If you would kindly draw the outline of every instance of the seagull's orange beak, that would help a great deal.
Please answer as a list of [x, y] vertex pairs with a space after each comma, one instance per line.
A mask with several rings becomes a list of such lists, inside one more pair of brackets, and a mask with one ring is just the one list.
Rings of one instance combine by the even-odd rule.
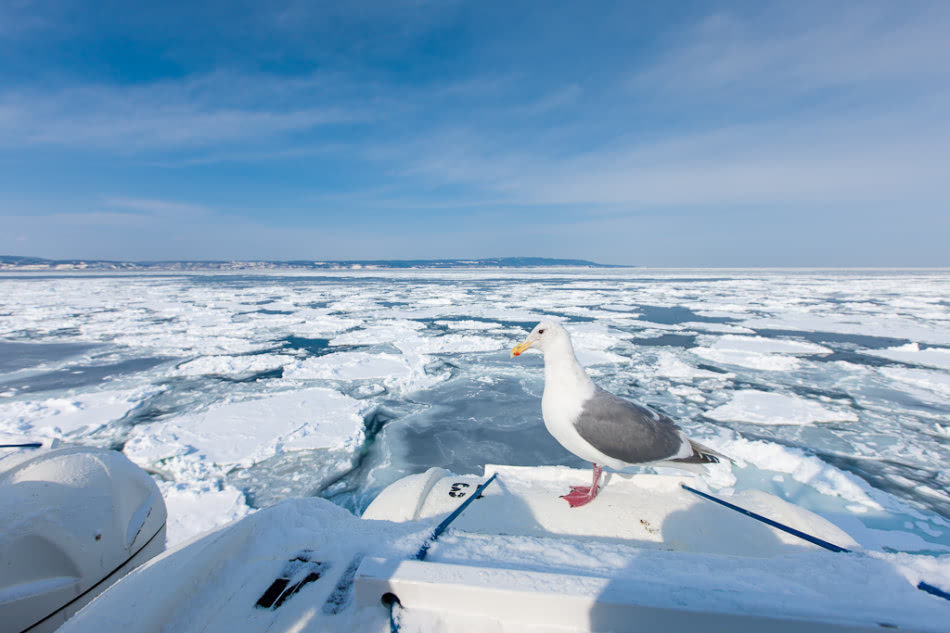
[[532, 346], [533, 342], [531, 341], [525, 341], [513, 347], [510, 353], [512, 357], [518, 356]]

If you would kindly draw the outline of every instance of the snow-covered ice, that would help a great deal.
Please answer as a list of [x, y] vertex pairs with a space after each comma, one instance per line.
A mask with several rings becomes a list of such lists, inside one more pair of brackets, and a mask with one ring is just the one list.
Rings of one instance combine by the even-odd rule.
[[242, 518], [253, 510], [246, 505], [243, 493], [233, 486], [216, 484], [206, 481], [176, 483], [161, 481], [157, 482], [165, 502], [168, 514], [166, 538], [171, 543], [181, 543], [207, 532], [223, 524]]
[[717, 338], [707, 346], [692, 348], [690, 352], [704, 359], [725, 365], [737, 365], [763, 371], [788, 371], [798, 369], [802, 363], [795, 357], [802, 355], [826, 355], [832, 353], [832, 349], [812, 343], [762, 337], [726, 335]]
[[284, 451], [323, 449], [356, 448], [363, 439], [363, 419], [360, 413], [362, 406], [359, 401], [331, 389], [317, 387], [245, 401], [211, 406], [203, 412], [180, 416], [172, 422], [144, 424], [134, 427], [124, 450], [136, 463], [149, 464], [178, 456], [196, 456], [220, 466], [248, 466]]
[[848, 410], [832, 410], [816, 402], [799, 397], [779, 393], [754, 390], [736, 391], [729, 402], [705, 413], [705, 417], [724, 422], [744, 422], [765, 425], [802, 425], [826, 422], [855, 422], [859, 419], [855, 412]]
[[936, 368], [950, 370], [950, 348], [930, 348], [922, 349], [918, 343], [912, 342], [902, 346], [880, 350], [870, 350], [865, 353], [910, 364]]
[[548, 437], [540, 418], [541, 358], [530, 354], [514, 364], [506, 352], [543, 317], [560, 318], [572, 334], [579, 357], [602, 387], [657, 408], [678, 421], [690, 435], [736, 458], [737, 467], [710, 478], [711, 487], [763, 487], [814, 510], [873, 544], [906, 551], [937, 551], [950, 545], [950, 448], [947, 442], [950, 414], [950, 273], [945, 271], [699, 270], [363, 270], [359, 271], [246, 275], [0, 275], [0, 434], [117, 447], [154, 472], [170, 501], [170, 544], [289, 496], [318, 494], [358, 512], [390, 481], [438, 465], [460, 473], [480, 472], [485, 463], [586, 466]]
[[[615, 602], [680, 610], [681, 614], [711, 621], [719, 614], [788, 618], [807, 628], [809, 620], [872, 628], [886, 622], [888, 629], [944, 631], [950, 604], [917, 589], [920, 580], [939, 586], [950, 585], [950, 555], [925, 555], [883, 551], [832, 553], [704, 501], [679, 488], [679, 478], [639, 476], [602, 493], [637, 502], [599, 507], [599, 521], [585, 521], [582, 514], [557, 504], [556, 492], [583, 471], [552, 467], [518, 470], [500, 466], [499, 480], [429, 548], [422, 582], [438, 587], [442, 595], [429, 601], [418, 598], [395, 613], [404, 631], [543, 631], [551, 628], [537, 625], [539, 602], [527, 596], [533, 591], [553, 602], [587, 594], [598, 605]], [[120, 583], [67, 623], [62, 633], [89, 633], [102, 630], [185, 632], [197, 629], [210, 632], [276, 630], [389, 631], [389, 612], [378, 604], [379, 593], [363, 593], [346, 575], [362, 569], [357, 584], [374, 577], [397, 583], [406, 576], [406, 561], [431, 534], [432, 521], [457, 503], [444, 493], [461, 482], [471, 485], [487, 476], [487, 472], [464, 478], [436, 468], [401, 484], [397, 494], [388, 493], [360, 519], [322, 499], [288, 499], [158, 557]], [[852, 548], [858, 547], [838, 527], [819, 516], [756, 490], [747, 490], [730, 498], [741, 505]], [[295, 582], [314, 571], [277, 610], [256, 607], [273, 578]], [[533, 606], [513, 617], [473, 621], [467, 618], [479, 611], [497, 615], [498, 603], [485, 602], [485, 590], [501, 590], [495, 599]], [[554, 612], [557, 618], [580, 616], [568, 631], [601, 630], [595, 609], [578, 609], [576, 604]], [[454, 602], [444, 589], [464, 578], [469, 580]], [[641, 538], [611, 537], [612, 530]], [[376, 561], [389, 567], [373, 574]]]
[[246, 378], [262, 373], [282, 368], [294, 361], [294, 357], [286, 354], [255, 354], [242, 356], [228, 355], [218, 355], [204, 356], [182, 363], [175, 368], [171, 375], [194, 377], [199, 376], [223, 376], [235, 378]]
[[146, 399], [161, 391], [161, 387], [143, 387], [136, 389], [94, 391], [41, 399], [19, 399], [0, 402], [0, 431], [5, 433], [42, 434], [48, 437], [64, 437], [70, 434], [85, 433], [96, 430], [121, 419]]

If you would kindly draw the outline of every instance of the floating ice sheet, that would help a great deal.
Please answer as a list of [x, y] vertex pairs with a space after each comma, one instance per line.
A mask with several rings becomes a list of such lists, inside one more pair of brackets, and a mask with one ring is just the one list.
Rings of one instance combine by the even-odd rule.
[[795, 357], [776, 354], [771, 354], [731, 349], [717, 349], [702, 347], [697, 347], [690, 350], [695, 355], [707, 361], [728, 366], [733, 365], [761, 371], [784, 372], [795, 370], [801, 366], [801, 362]]
[[798, 368], [802, 363], [794, 357], [800, 355], [829, 354], [833, 351], [826, 347], [806, 342], [761, 337], [726, 335], [716, 339], [705, 346], [697, 347], [690, 350], [693, 354], [709, 361], [726, 365], [735, 365], [763, 371], [790, 371]]
[[36, 400], [24, 400], [0, 401], [0, 431], [10, 433], [37, 434], [46, 437], [58, 437], [79, 432], [93, 431], [120, 419], [146, 399], [163, 389], [155, 387], [126, 390], [104, 390]]
[[921, 349], [918, 343], [910, 343], [902, 346], [881, 350], [865, 350], [864, 353], [889, 359], [909, 364], [950, 370], [950, 348], [931, 348]]
[[286, 368], [283, 377], [290, 380], [312, 380], [369, 381], [381, 383], [389, 390], [396, 390], [406, 393], [429, 387], [448, 377], [443, 373], [428, 374], [425, 369], [429, 357], [417, 354], [396, 354], [359, 352], [337, 352], [323, 356], [302, 360]]
[[207, 375], [214, 376], [222, 376], [234, 378], [241, 378], [282, 368], [296, 359], [292, 356], [283, 354], [257, 354], [237, 356], [229, 355], [204, 356], [178, 365], [171, 374], [190, 377]]
[[724, 379], [730, 377], [729, 375], [702, 369], [686, 362], [684, 358], [672, 352], [661, 351], [657, 355], [657, 361], [655, 367], [655, 372], [657, 377], [678, 382], [690, 382], [700, 379]]
[[795, 396], [778, 393], [753, 390], [742, 390], [734, 393], [730, 402], [705, 413], [706, 417], [719, 421], [742, 422], [765, 425], [803, 425], [826, 422], [854, 422], [859, 419], [853, 411], [841, 409], [830, 409], [814, 401]]
[[[474, 468], [488, 458], [539, 464], [576, 464], [544, 431], [537, 402], [543, 385], [539, 356], [510, 362], [505, 352], [545, 316], [559, 317], [575, 336], [579, 357], [603, 387], [659, 408], [700, 438], [714, 436], [726, 425], [754, 439], [764, 477], [781, 476], [790, 489], [798, 479], [769, 465], [770, 446], [864, 484], [864, 492], [878, 501], [900, 498], [921, 514], [906, 524], [868, 522], [869, 513], [854, 515], [887, 536], [873, 541], [891, 546], [947, 539], [948, 493], [950, 395], [946, 387], [942, 345], [950, 345], [950, 275], [945, 271], [579, 270], [538, 270], [321, 272], [317, 274], [62, 276], [0, 277], [0, 339], [25, 344], [82, 346], [82, 361], [69, 357], [56, 360], [57, 379], [44, 382], [28, 401], [22, 389], [0, 386], [0, 404], [33, 403], [30, 408], [0, 415], [0, 427], [15, 436], [66, 435], [71, 442], [127, 444], [177, 483], [240, 488], [266, 504], [291, 494], [316, 494], [324, 472], [335, 478], [357, 466], [337, 487], [363, 486], [357, 493], [365, 498], [378, 480], [444, 461]], [[233, 404], [322, 386], [361, 398], [359, 413], [382, 407], [370, 429], [389, 423], [368, 447], [379, 463], [366, 473], [359, 440], [343, 448], [284, 453], [292, 437], [277, 415], [272, 435], [244, 443], [241, 424], [233, 438], [253, 466], [244, 470], [210, 461], [215, 447], [191, 446], [177, 436]], [[790, 395], [794, 424], [745, 426], [702, 417], [705, 412], [732, 404], [734, 392], [750, 390]], [[123, 372], [95, 383], [106, 390], [165, 388], [162, 394], [113, 403], [88, 401], [71, 411], [67, 401], [96, 393], [67, 381], [90, 376], [80, 363], [121, 365]], [[802, 400], [837, 414], [860, 413], [860, 423], [803, 424], [797, 412]], [[285, 355], [298, 377], [273, 380]], [[313, 464], [316, 480], [294, 478], [297, 464]], [[40, 370], [22, 363], [12, 365], [18, 380]], [[226, 453], [232, 435], [222, 430], [216, 436]], [[45, 420], [50, 432], [40, 434], [32, 422]], [[241, 380], [265, 372], [266, 380]], [[156, 356], [169, 361], [146, 366]], [[323, 354], [333, 361], [311, 362]]]
[[277, 452], [323, 448], [339, 448], [358, 445], [362, 438], [363, 421], [360, 402], [336, 391], [324, 388], [310, 388], [247, 401], [213, 406], [200, 413], [181, 416], [168, 422], [145, 424], [134, 428], [125, 448], [125, 453], [138, 463], [153, 463], [176, 456], [194, 455], [218, 465], [249, 465], [272, 456]]

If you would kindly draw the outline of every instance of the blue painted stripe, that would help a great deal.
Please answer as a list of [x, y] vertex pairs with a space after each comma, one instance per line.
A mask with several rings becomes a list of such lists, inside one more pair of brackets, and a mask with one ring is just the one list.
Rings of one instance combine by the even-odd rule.
[[31, 442], [29, 443], [16, 443], [0, 444], [0, 448], [40, 448], [44, 445], [40, 442]]

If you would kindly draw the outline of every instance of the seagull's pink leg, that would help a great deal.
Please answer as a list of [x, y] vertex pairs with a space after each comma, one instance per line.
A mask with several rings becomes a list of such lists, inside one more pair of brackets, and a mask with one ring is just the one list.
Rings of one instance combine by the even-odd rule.
[[572, 508], [582, 506], [587, 504], [597, 496], [599, 490], [598, 483], [602, 473], [602, 468], [596, 464], [593, 464], [593, 479], [591, 487], [575, 486], [571, 486], [571, 492], [561, 497], [567, 501]]

